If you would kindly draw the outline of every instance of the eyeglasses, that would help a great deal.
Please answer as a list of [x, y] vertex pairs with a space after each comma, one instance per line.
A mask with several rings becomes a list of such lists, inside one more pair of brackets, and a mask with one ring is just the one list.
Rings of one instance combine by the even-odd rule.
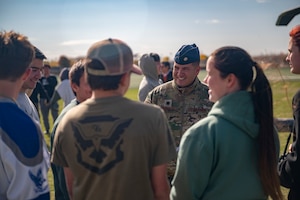
[[37, 72], [39, 71], [41, 74], [43, 72], [43, 68], [42, 68], [31, 66], [32, 72], [36, 73]]

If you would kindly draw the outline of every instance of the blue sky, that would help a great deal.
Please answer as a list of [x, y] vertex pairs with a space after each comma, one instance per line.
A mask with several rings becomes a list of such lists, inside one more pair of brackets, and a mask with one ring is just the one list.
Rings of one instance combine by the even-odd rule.
[[28, 36], [32, 43], [43, 51], [50, 60], [57, 59], [61, 54], [70, 57], [84, 56], [89, 46], [96, 41], [111, 37], [123, 40], [132, 48], [133, 52], [140, 54], [154, 52], [158, 53], [162, 56], [168, 56], [172, 59], [177, 50], [184, 44], [196, 43], [202, 53], [208, 55], [215, 49], [225, 45], [235, 45], [243, 48], [253, 55], [287, 52], [288, 38], [288, 31], [295, 25], [300, 23], [300, 15], [296, 16], [288, 26], [275, 26], [276, 19], [281, 12], [296, 7], [300, 6], [299, 0], [171, 0], [0, 0], [0, 29], [17, 31]]

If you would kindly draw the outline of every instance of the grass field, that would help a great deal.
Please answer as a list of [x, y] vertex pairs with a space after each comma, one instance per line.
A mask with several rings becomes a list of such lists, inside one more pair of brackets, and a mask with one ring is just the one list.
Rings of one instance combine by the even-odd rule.
[[[291, 100], [293, 96], [300, 87], [300, 82], [298, 79], [298, 77], [290, 74], [289, 69], [286, 68], [279, 71], [275, 69], [267, 70], [265, 72], [271, 83], [272, 88], [273, 92], [274, 116], [278, 118], [292, 118]], [[130, 88], [125, 96], [133, 100], [137, 100], [137, 96], [138, 88], [139, 83], [142, 78], [142, 76], [132, 75]], [[53, 179], [51, 170], [49, 170], [48, 177], [51, 190], [51, 200], [54, 200], [54, 192]], [[281, 152], [283, 151], [286, 141], [288, 134], [284, 132], [279, 134], [281, 145]], [[202, 80], [204, 79], [206, 72], [202, 70], [199, 75], [199, 79]], [[45, 134], [45, 140], [49, 145], [49, 136]], [[288, 189], [282, 188], [283, 193], [287, 196]], [[52, 119], [50, 115], [50, 124], [54, 124], [53, 123]], [[60, 109], [62, 109], [62, 103], [60, 100]], [[44, 132], [44, 127], [42, 122], [42, 127]]]

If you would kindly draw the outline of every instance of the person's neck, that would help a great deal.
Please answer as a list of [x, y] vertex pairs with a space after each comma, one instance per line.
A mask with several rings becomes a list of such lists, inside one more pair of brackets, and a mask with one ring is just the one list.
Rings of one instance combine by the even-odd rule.
[[20, 94], [21, 92], [24, 93], [26, 92], [26, 88], [23, 88], [23, 86], [20, 90]]
[[168, 70], [162, 70], [162, 72], [161, 70], [162, 74], [166, 74], [170, 71]]
[[13, 82], [4, 80], [0, 80], [0, 96], [13, 99], [15, 102], [18, 96], [18, 94], [20, 90], [20, 83], [18, 82]]
[[123, 96], [124, 94], [119, 90], [104, 90], [100, 89], [102, 90], [94, 90], [92, 93], [92, 94], [91, 98], [94, 99], [104, 98], [118, 96]]

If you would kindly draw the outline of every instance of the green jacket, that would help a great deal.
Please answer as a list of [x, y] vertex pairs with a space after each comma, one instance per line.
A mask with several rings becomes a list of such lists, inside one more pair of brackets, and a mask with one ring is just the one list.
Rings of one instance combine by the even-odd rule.
[[[177, 163], [177, 167], [170, 195], [171, 199], [200, 199], [204, 200], [219, 199], [226, 200], [255, 199], [268, 199], [264, 194], [260, 180], [258, 168], [258, 149], [257, 138], [259, 131], [259, 124], [255, 121], [255, 117], [253, 103], [250, 94], [245, 91], [240, 91], [226, 96], [214, 104], [212, 109], [206, 118], [198, 122], [187, 131], [181, 140]], [[277, 148], [279, 148], [279, 141], [277, 137]]]

